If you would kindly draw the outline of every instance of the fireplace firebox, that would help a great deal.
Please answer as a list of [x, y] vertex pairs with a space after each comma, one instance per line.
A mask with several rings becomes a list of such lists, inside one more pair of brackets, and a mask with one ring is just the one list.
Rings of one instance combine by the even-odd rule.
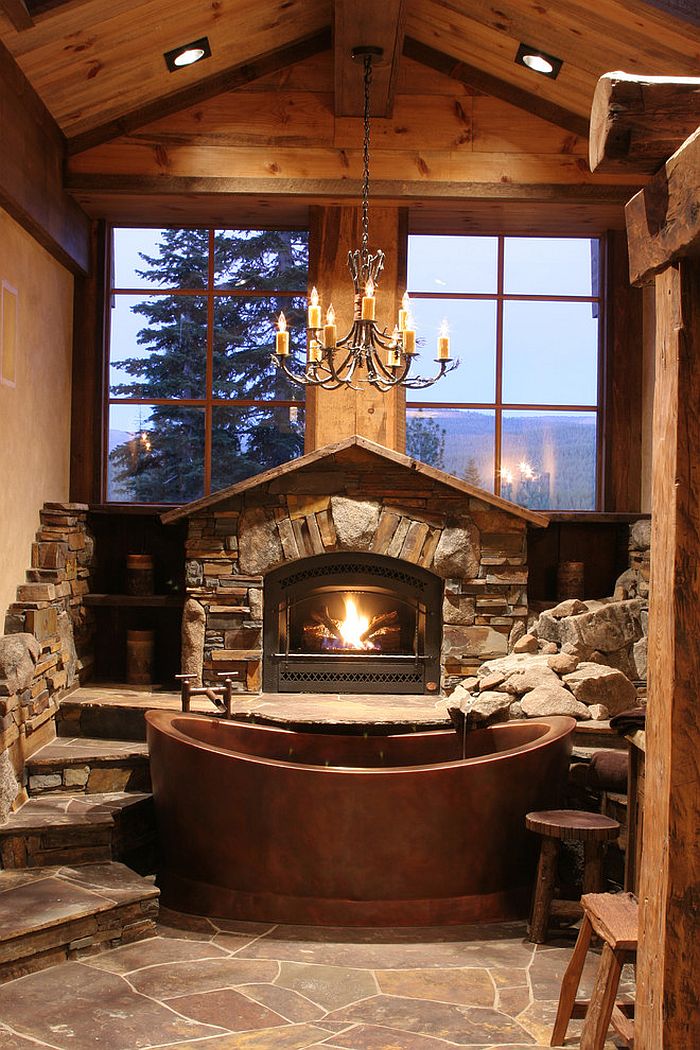
[[439, 692], [442, 591], [442, 580], [424, 569], [396, 559], [367, 553], [334, 552], [286, 564], [266, 575], [264, 589], [264, 641], [263, 686], [264, 692], [377, 693], [417, 694]]

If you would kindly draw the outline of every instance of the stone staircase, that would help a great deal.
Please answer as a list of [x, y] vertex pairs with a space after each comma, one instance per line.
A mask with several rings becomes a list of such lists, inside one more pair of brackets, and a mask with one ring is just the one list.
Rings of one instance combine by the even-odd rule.
[[27, 801], [0, 828], [0, 981], [9, 980], [64, 960], [78, 958], [155, 934], [159, 892], [153, 881], [156, 861], [155, 830], [143, 712], [151, 706], [180, 706], [176, 693], [151, 701], [150, 694], [136, 694], [132, 705], [128, 691], [109, 691], [107, 703], [101, 703], [102, 690], [81, 690], [65, 699], [58, 717], [59, 736], [36, 752], [26, 763]]

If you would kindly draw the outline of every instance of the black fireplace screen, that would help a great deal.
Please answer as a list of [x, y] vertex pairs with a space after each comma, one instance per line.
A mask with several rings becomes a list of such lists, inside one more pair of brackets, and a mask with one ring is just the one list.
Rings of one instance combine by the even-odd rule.
[[265, 582], [264, 676], [263, 685], [266, 692], [424, 693], [438, 691], [441, 626], [442, 581], [421, 568], [379, 555], [338, 553], [319, 556], [285, 566], [269, 574]]

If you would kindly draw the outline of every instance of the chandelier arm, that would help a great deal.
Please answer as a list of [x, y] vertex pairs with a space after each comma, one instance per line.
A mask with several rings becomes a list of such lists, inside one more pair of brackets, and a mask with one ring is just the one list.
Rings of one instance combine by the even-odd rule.
[[451, 362], [447, 361], [443, 361], [439, 362], [440, 367], [435, 375], [431, 377], [417, 377], [413, 379], [408, 379], [402, 384], [409, 389], [424, 389], [432, 385], [448, 373], [458, 367], [460, 363], [459, 358]]

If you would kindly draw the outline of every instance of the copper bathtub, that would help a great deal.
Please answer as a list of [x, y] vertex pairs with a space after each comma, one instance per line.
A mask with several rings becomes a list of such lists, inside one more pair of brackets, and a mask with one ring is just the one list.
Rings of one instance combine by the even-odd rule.
[[146, 715], [161, 856], [159, 880], [164, 905], [190, 913], [269, 922], [330, 925], [425, 925], [507, 920], [524, 914], [532, 887], [535, 845], [523, 825], [527, 811], [556, 807], [567, 775], [574, 720], [562, 717], [508, 723], [472, 732], [467, 736], [465, 760], [456, 734], [450, 730], [368, 737], [292, 731], [281, 728], [153, 710]]

